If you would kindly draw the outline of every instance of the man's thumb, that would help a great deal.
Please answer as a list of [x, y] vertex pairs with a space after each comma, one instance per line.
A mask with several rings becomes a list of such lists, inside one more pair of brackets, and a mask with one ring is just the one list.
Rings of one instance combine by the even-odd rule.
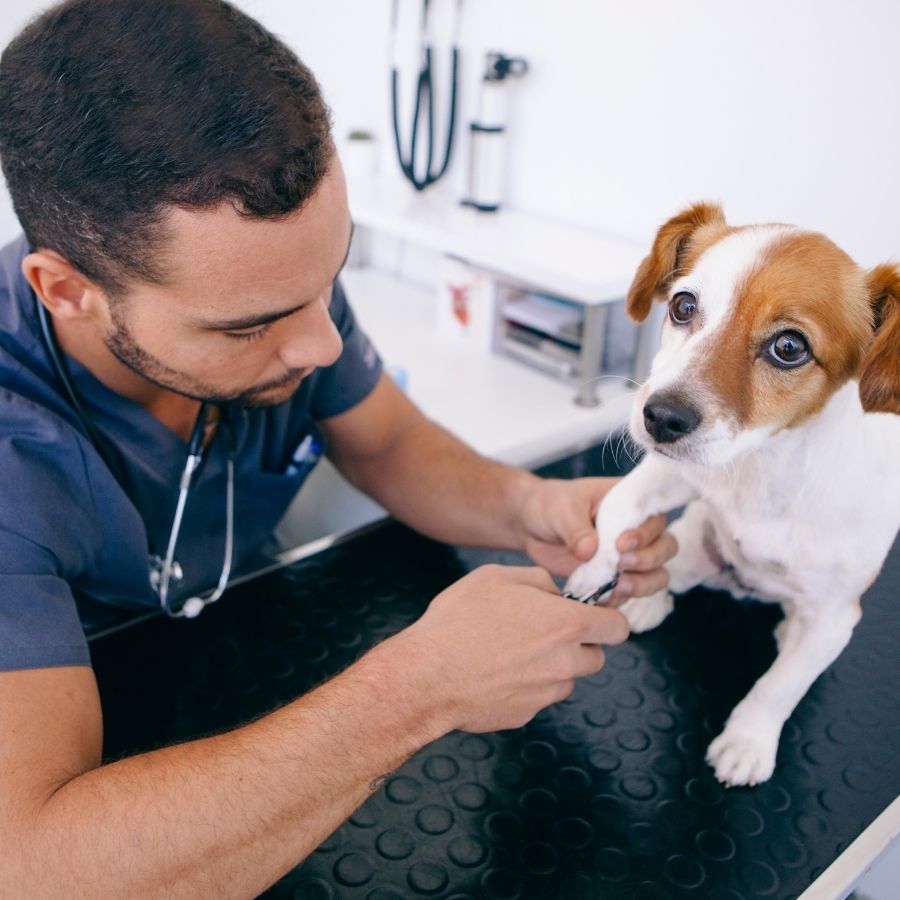
[[573, 555], [580, 560], [585, 561], [591, 558], [597, 550], [597, 536], [595, 531], [584, 531], [577, 535], [570, 544]]

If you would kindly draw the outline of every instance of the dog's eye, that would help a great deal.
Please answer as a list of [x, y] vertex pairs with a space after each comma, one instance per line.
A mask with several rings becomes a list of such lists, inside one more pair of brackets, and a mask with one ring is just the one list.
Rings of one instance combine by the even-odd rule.
[[695, 314], [697, 306], [697, 299], [691, 292], [683, 291], [675, 294], [671, 300], [669, 306], [669, 313], [671, 321], [678, 325], [683, 325], [689, 323]]
[[768, 346], [769, 359], [781, 368], [793, 368], [804, 364], [812, 357], [807, 339], [800, 332], [788, 330], [780, 333], [774, 337]]

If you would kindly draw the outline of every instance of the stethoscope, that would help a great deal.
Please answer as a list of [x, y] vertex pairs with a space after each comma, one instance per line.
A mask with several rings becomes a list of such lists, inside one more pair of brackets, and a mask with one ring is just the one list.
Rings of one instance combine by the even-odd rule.
[[[416, 94], [408, 157], [404, 153], [400, 133], [398, 104], [399, 74], [397, 62], [397, 33], [399, 0], [393, 0], [391, 18], [391, 33], [394, 60], [391, 71], [392, 110], [395, 145], [400, 167], [404, 175], [419, 192], [443, 177], [449, 165], [453, 144], [456, 120], [459, 52], [459, 33], [461, 18], [462, 0], [456, 0], [455, 29], [452, 50], [450, 111], [443, 159], [436, 170], [431, 169], [434, 159], [434, 94], [432, 72], [432, 38], [429, 26], [429, 12], [430, 0], [423, 0], [423, 10], [421, 26], [421, 63], [417, 81]], [[425, 171], [420, 178], [416, 173], [416, 165], [420, 118], [423, 102], [426, 108], [428, 144], [426, 148]]]
[[[183, 569], [175, 558], [175, 552], [193, 476], [203, 459], [203, 441], [209, 404], [202, 402], [194, 424], [189, 442], [187, 459], [180, 479], [178, 499], [164, 558], [152, 553], [149, 558], [150, 584], [159, 599], [161, 609], [169, 616], [175, 618], [195, 618], [208, 605], [217, 601], [225, 591], [231, 573], [234, 541], [234, 460], [235, 454], [233, 433], [226, 409], [220, 408], [220, 430], [226, 446], [227, 462], [226, 513], [226, 534], [223, 564], [216, 588], [205, 597], [191, 596], [177, 610], [172, 606], [169, 595], [172, 584], [183, 581]], [[45, 308], [37, 296], [35, 299], [43, 340], [56, 375], [62, 384], [70, 402], [94, 447], [112, 473], [118, 469], [106, 444], [80, 401], [69, 376]]]

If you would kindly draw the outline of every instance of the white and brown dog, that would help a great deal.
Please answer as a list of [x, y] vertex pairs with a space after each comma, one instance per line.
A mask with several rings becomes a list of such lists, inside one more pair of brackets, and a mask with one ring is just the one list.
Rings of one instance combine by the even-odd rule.
[[[900, 526], [900, 267], [885, 265], [865, 272], [825, 236], [782, 224], [729, 227], [719, 206], [698, 203], [663, 225], [626, 298], [631, 317], [644, 321], [655, 299], [668, 304], [668, 316], [649, 378], [639, 391], [630, 423], [631, 434], [647, 451], [643, 460], [604, 500], [596, 521], [601, 545], [596, 557], [573, 572], [566, 589], [583, 598], [617, 571], [616, 536], [652, 515], [688, 505], [672, 528], [681, 549], [669, 565], [672, 591], [680, 593], [700, 584], [729, 591], [735, 596], [781, 603], [785, 616], [777, 628], [778, 658], [734, 710], [706, 755], [719, 780], [730, 785], [758, 784], [772, 776], [782, 726], [816, 678], [843, 651], [861, 614], [860, 598], [878, 574]], [[671, 593], [664, 591], [648, 598], [629, 600], [622, 608], [636, 633], [655, 627], [673, 610]]]

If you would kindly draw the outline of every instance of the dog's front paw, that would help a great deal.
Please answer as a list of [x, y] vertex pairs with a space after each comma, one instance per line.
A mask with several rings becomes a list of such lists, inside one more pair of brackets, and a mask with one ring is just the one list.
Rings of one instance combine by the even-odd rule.
[[615, 560], [609, 560], [605, 554], [598, 553], [594, 558], [578, 567], [570, 576], [565, 586], [564, 591], [578, 598], [584, 598], [595, 592], [598, 588], [608, 583], [614, 577], [616, 570]]
[[761, 731], [754, 732], [746, 728], [740, 728], [729, 725], [709, 746], [706, 757], [707, 762], [714, 768], [717, 779], [727, 786], [756, 785], [768, 780], [773, 775], [778, 745], [778, 736], [773, 737]]
[[672, 596], [666, 589], [649, 596], [633, 598], [624, 603], [618, 610], [626, 616], [632, 633], [639, 633], [651, 630], [661, 624], [668, 615], [673, 611], [674, 605]]

